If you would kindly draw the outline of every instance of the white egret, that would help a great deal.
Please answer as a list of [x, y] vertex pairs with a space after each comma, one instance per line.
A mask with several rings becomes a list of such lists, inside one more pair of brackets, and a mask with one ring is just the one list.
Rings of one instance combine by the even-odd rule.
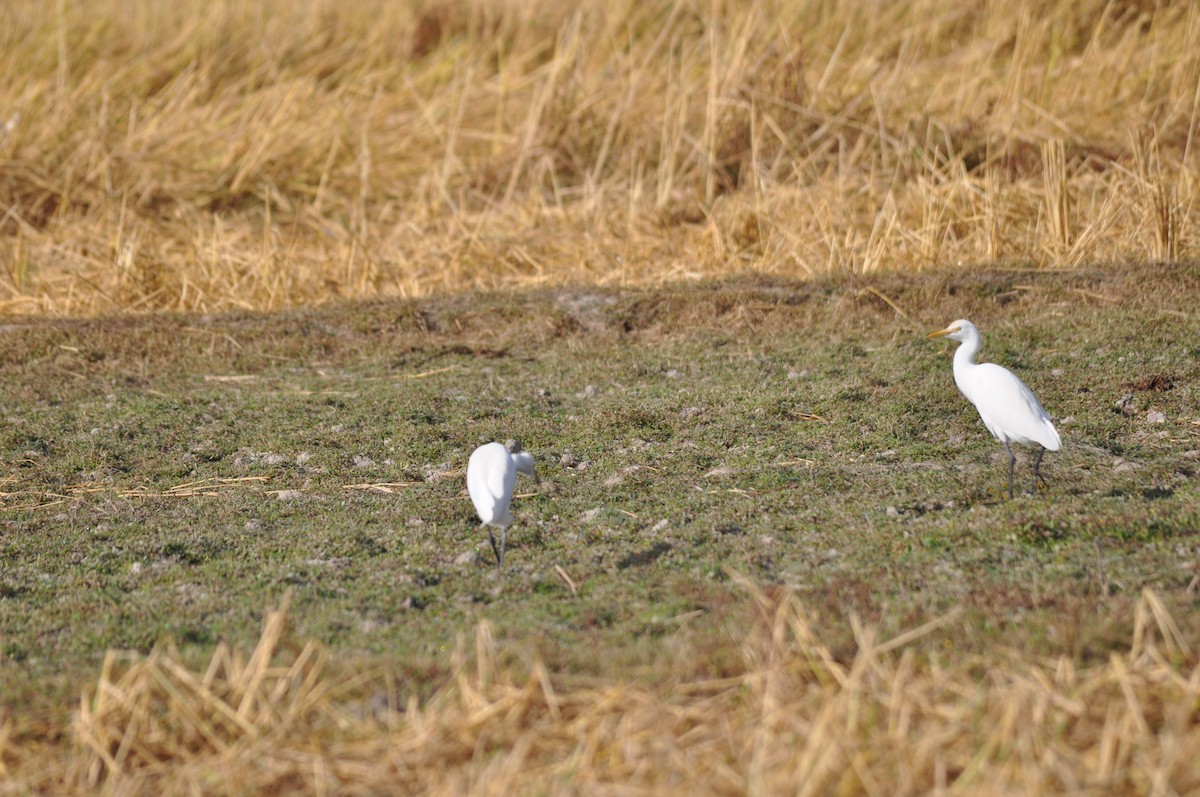
[[1060, 438], [1050, 418], [1030, 389], [1011, 371], [992, 363], [977, 364], [974, 360], [982, 345], [982, 337], [977, 327], [968, 320], [960, 319], [941, 330], [929, 334], [927, 338], [946, 337], [961, 343], [953, 358], [954, 380], [959, 390], [977, 409], [988, 431], [1004, 444], [1009, 457], [1008, 484], [1009, 499], [1013, 498], [1013, 473], [1016, 460], [1009, 443], [1038, 446], [1033, 472], [1033, 493], [1037, 488], [1040, 464], [1046, 450], [1058, 451], [1061, 444]]
[[[540, 479], [536, 473], [533, 455], [522, 450], [520, 444], [514, 440], [509, 440], [503, 445], [494, 441], [478, 447], [470, 456], [467, 468], [467, 484], [469, 494], [483, 526], [487, 529], [490, 542], [497, 559], [497, 567], [502, 567], [506, 544], [507, 528], [512, 522], [510, 508], [518, 473], [523, 473], [532, 477], [540, 484]], [[495, 526], [501, 529], [501, 541], [498, 547], [490, 526]]]

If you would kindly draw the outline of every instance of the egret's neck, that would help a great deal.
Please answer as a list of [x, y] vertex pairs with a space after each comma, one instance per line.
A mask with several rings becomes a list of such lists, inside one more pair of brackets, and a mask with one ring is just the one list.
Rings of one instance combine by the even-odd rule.
[[967, 373], [976, 366], [975, 359], [981, 347], [982, 340], [978, 337], [973, 337], [961, 343], [955, 352], [953, 359], [953, 370], [955, 381], [959, 388], [964, 394], [968, 393], [965, 387], [967, 383], [965, 379]]
[[975, 364], [975, 359], [981, 347], [982, 340], [978, 337], [974, 337], [968, 339], [960, 344], [954, 355], [954, 365], [956, 368], [960, 366], [969, 366]]
[[517, 471], [532, 477], [536, 477], [535, 468], [535, 462], [531, 453], [527, 452], [518, 452], [510, 455]]

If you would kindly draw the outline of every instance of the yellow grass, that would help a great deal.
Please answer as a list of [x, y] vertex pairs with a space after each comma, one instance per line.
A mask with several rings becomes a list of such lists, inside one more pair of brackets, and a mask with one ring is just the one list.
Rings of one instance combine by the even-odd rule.
[[[287, 604], [267, 614], [260, 642], [248, 656], [220, 645], [206, 668], [191, 670], [169, 643], [144, 656], [109, 654], [96, 685], [82, 697], [67, 744], [42, 748], [9, 740], [0, 728], [0, 792], [147, 794], [598, 794], [651, 795], [826, 794], [900, 797], [921, 794], [1185, 794], [1200, 791], [1200, 660], [1153, 592], [1142, 594], [1130, 649], [1098, 665], [1079, 669], [1070, 659], [1034, 660], [1016, 650], [960, 655], [954, 648], [954, 614], [885, 641], [852, 620], [858, 652], [841, 661], [819, 640], [804, 608], [791, 593], [766, 594], [751, 587], [759, 618], [746, 633], [737, 671], [717, 680], [672, 679], [655, 686], [612, 680], [583, 681], [525, 663], [498, 647], [486, 622], [476, 629], [473, 649], [460, 642], [449, 682], [426, 701], [410, 695], [417, 688], [370, 672], [349, 683], [327, 673], [325, 652], [316, 644], [290, 645], [285, 630]], [[931, 653], [915, 654], [911, 645], [932, 638]]]
[[475, 287], [651, 283], [747, 270], [794, 276], [1011, 262], [1044, 267], [1196, 257], [1200, 248], [1196, 135], [1200, 102], [1199, 4], [1048, 0], [971, 1], [729, 0], [178, 0], [6, 0], [0, 7], [0, 312], [48, 314], [281, 307], [355, 296], [414, 295]]

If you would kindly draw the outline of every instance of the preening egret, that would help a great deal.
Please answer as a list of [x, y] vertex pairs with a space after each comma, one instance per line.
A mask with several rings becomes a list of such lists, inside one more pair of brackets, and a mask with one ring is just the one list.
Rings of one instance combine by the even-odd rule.
[[[534, 459], [530, 453], [523, 451], [518, 441], [510, 440], [503, 445], [494, 441], [478, 447], [470, 456], [467, 469], [467, 484], [469, 494], [483, 526], [487, 529], [490, 542], [497, 559], [497, 566], [502, 568], [508, 527], [512, 522], [510, 508], [518, 473], [523, 473], [532, 477], [540, 484], [535, 468]], [[495, 526], [501, 529], [501, 541], [498, 547], [490, 526]]]
[[1034, 465], [1032, 492], [1036, 492], [1041, 460], [1046, 450], [1059, 451], [1061, 440], [1051, 420], [1031, 390], [1014, 374], [1001, 366], [991, 363], [974, 363], [982, 344], [982, 338], [977, 326], [963, 318], [954, 322], [944, 329], [929, 334], [927, 338], [946, 337], [961, 343], [953, 357], [953, 374], [958, 389], [977, 409], [988, 431], [1005, 445], [1009, 458], [1008, 485], [1009, 498], [1013, 498], [1013, 474], [1015, 458], [1009, 443], [1039, 445]]

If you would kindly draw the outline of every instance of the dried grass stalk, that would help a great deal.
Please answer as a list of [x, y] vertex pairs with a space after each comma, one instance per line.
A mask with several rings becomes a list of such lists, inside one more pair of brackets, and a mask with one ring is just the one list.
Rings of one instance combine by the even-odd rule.
[[1147, 590], [1137, 607], [1131, 648], [1099, 665], [1081, 667], [1068, 658], [1039, 660], [1009, 649], [959, 656], [952, 646], [958, 615], [945, 616], [887, 641], [851, 617], [857, 653], [840, 659], [823, 643], [796, 595], [745, 585], [758, 608], [742, 642], [743, 664], [737, 672], [716, 680], [675, 680], [651, 686], [617, 680], [580, 681], [504, 655], [487, 622], [477, 627], [473, 646], [460, 641], [453, 658], [453, 676], [430, 699], [397, 705], [395, 683], [371, 672], [349, 683], [325, 672], [326, 656], [317, 646], [289, 647], [284, 630], [288, 600], [266, 616], [260, 645], [246, 658], [222, 644], [205, 670], [191, 670], [168, 642], [147, 656], [109, 655], [95, 689], [84, 696], [73, 728], [76, 748], [25, 752], [0, 733], [0, 762], [16, 762], [15, 786], [63, 793], [99, 790], [115, 794], [532, 794], [738, 795], [746, 794], [914, 795], [946, 790], [972, 794], [1195, 793], [1200, 787], [1200, 661], [1157, 595]]
[[0, 16], [0, 312], [92, 314], [117, 311], [267, 309], [355, 297], [562, 283], [651, 284], [751, 270], [787, 276], [1016, 262], [1037, 266], [1196, 258], [1200, 225], [1196, 133], [1200, 118], [1200, 8], [1194, 3], [1114, 4], [1101, 0], [1033, 0], [978, 5], [942, 0], [865, 5], [854, 0], [676, 2], [448, 0], [182, 2], [73, 0], [49, 14], [39, 0], [8, 0]]

